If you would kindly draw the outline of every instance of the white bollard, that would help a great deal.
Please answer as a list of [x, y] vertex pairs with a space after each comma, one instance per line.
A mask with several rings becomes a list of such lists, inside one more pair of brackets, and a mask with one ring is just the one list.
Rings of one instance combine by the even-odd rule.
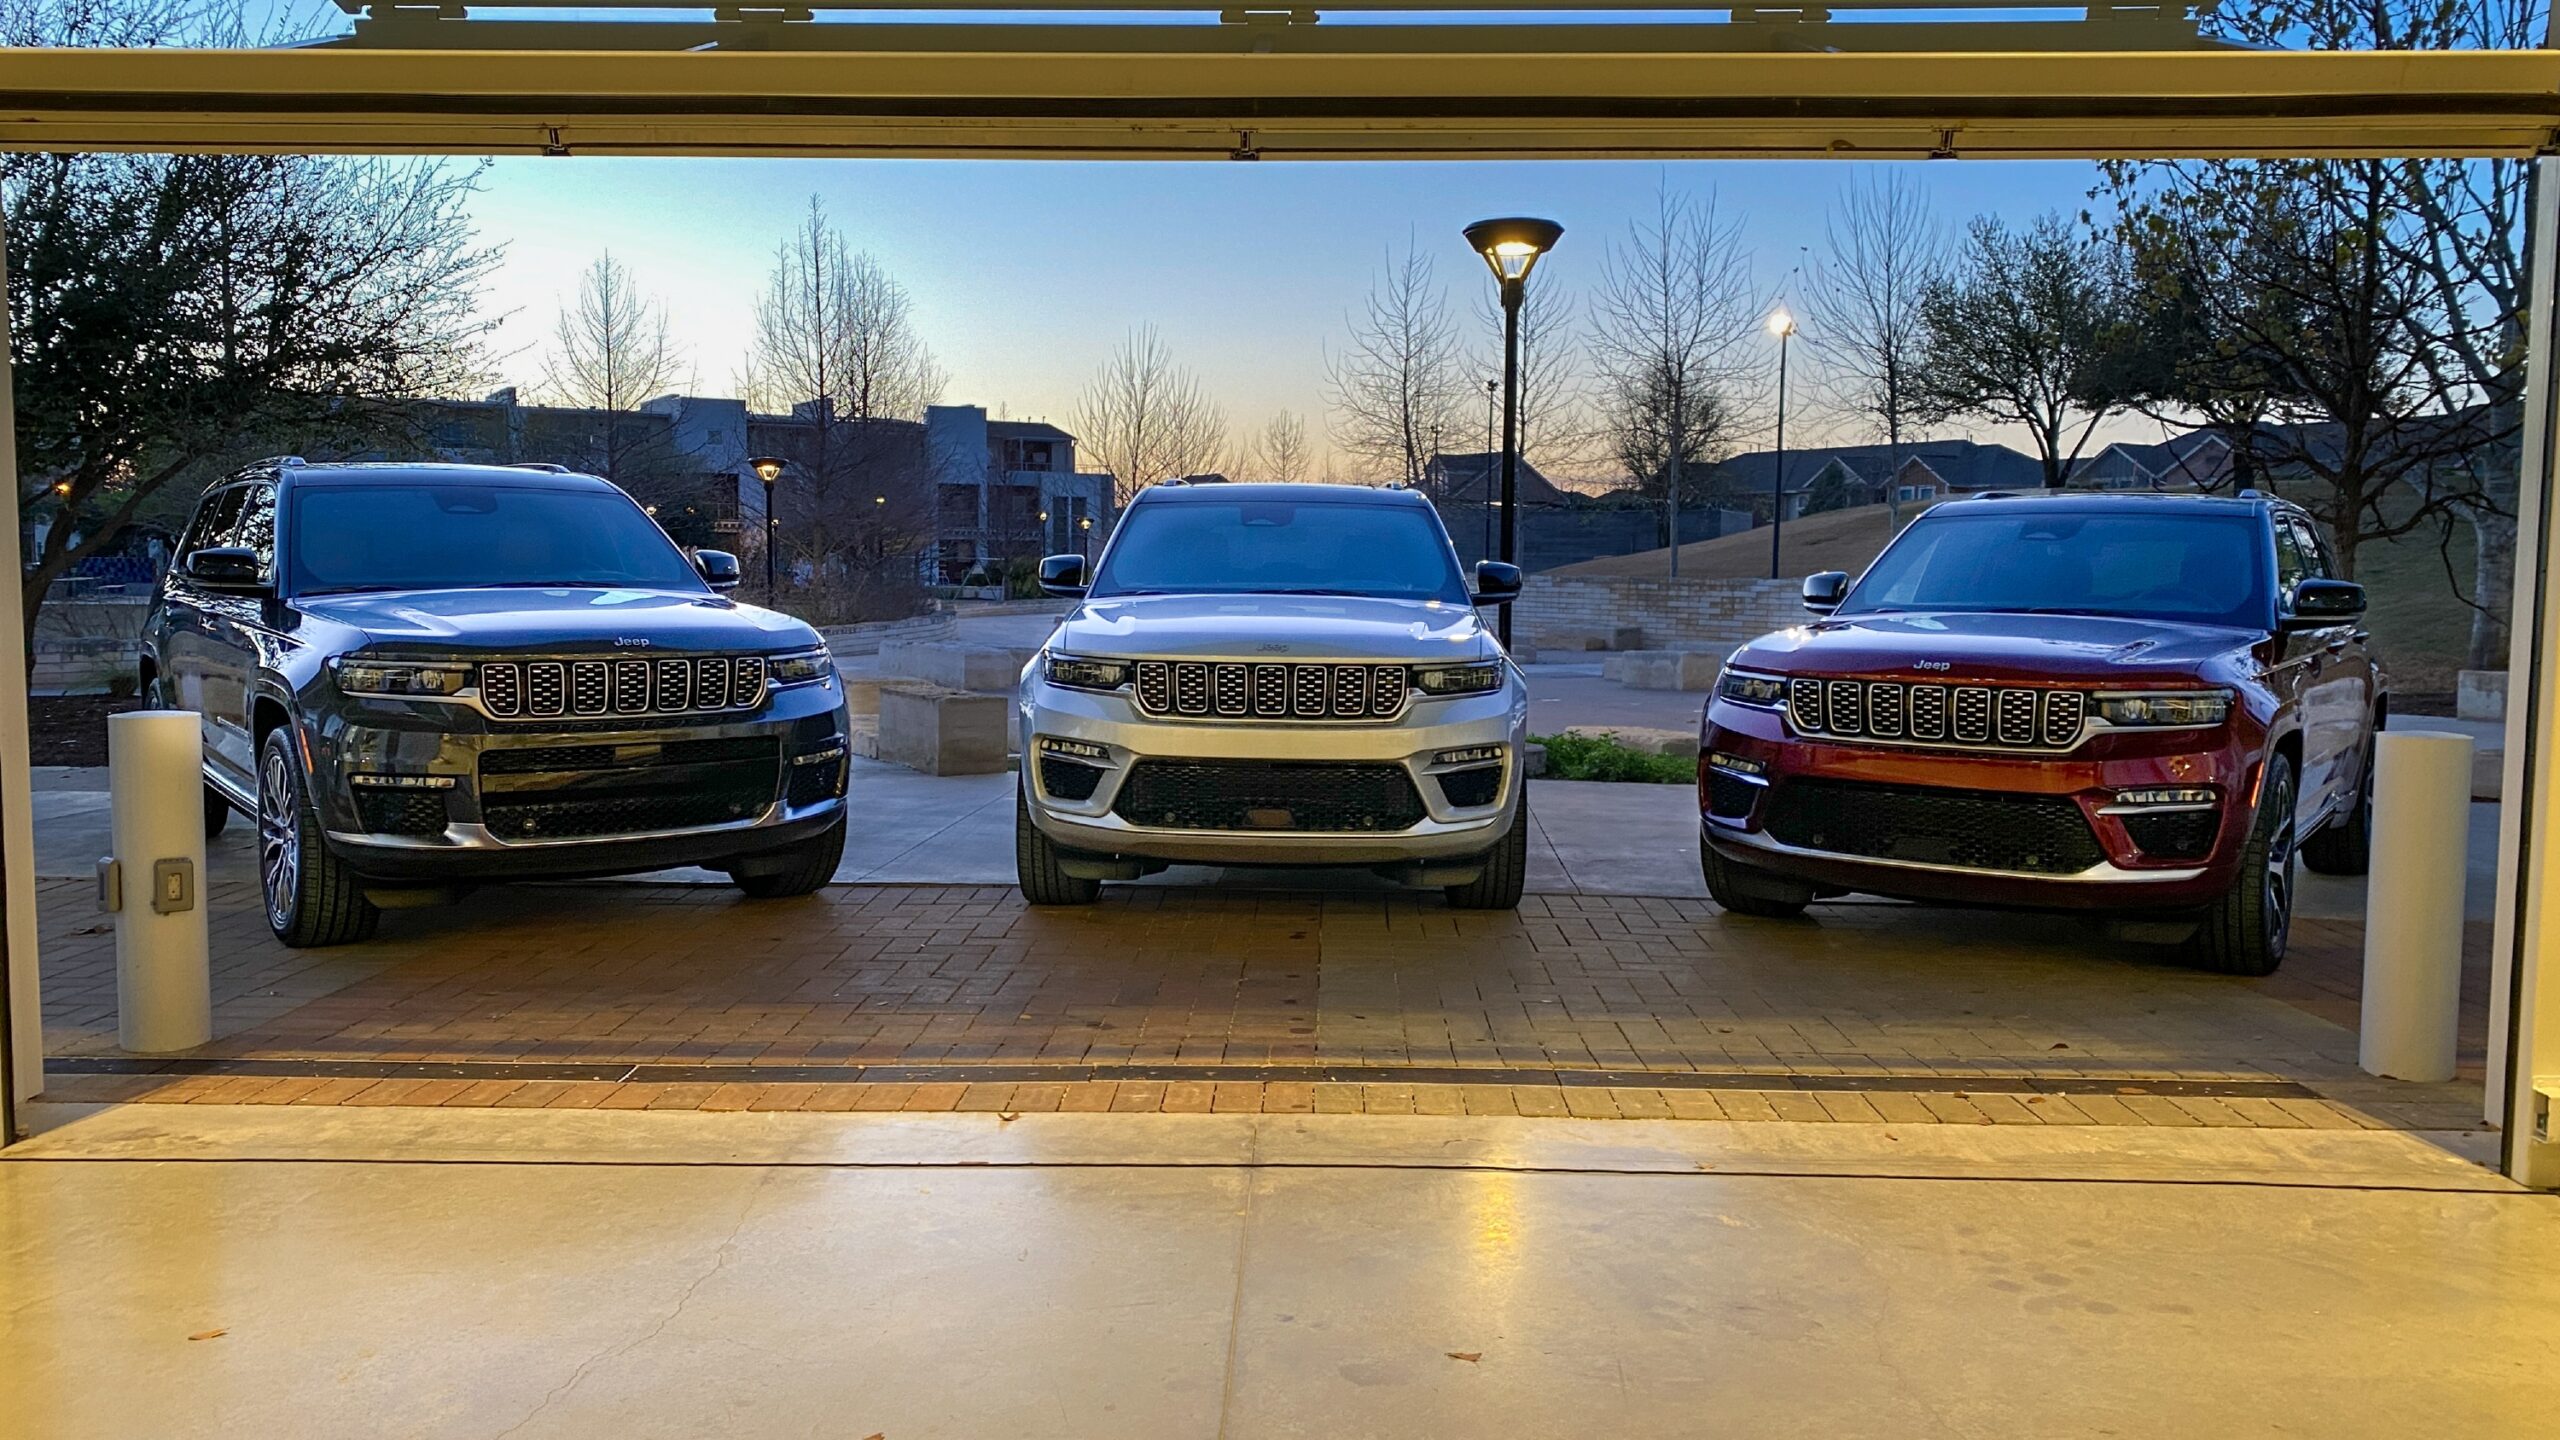
[[2378, 1076], [2414, 1082], [2442, 1082], [2454, 1079], [2459, 1016], [2473, 741], [2459, 733], [2386, 730], [2378, 738], [2371, 862], [2369, 869], [2359, 1055], [2361, 1069]]
[[200, 1046], [212, 1039], [208, 920], [203, 888], [204, 836], [201, 720], [193, 711], [142, 711], [111, 716], [108, 725], [115, 893], [100, 896], [116, 912], [119, 1039], [122, 1049], [139, 1053], [168, 1053]]

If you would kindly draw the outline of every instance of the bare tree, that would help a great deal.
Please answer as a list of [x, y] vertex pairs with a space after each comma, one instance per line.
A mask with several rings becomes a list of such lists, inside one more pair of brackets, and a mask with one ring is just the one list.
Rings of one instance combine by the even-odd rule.
[[884, 498], [914, 493], [906, 442], [881, 423], [911, 421], [940, 396], [946, 376], [914, 328], [907, 292], [871, 256], [853, 251], [815, 196], [802, 224], [778, 246], [765, 293], [756, 306], [754, 334], [742, 384], [750, 403], [763, 411], [798, 414], [806, 425], [790, 477], [797, 520], [786, 537], [803, 558], [822, 563], [866, 547], [870, 536], [895, 517], [894, 529], [931, 528], [931, 516], [883, 517]]
[[1712, 191], [1691, 198], [1664, 185], [1652, 217], [1630, 223], [1626, 236], [1609, 244], [1592, 306], [1591, 358], [1601, 386], [1604, 422], [1611, 447], [1640, 491], [1662, 498], [1669, 530], [1671, 575], [1679, 574], [1679, 510], [1700, 495], [1730, 428], [1732, 394], [1756, 372], [1757, 361], [1745, 346], [1756, 320], [1741, 222], [1721, 216]]
[[1917, 176], [1892, 170], [1865, 182], [1851, 181], [1826, 220], [1824, 254], [1814, 262], [1806, 340], [1823, 363], [1838, 408], [1882, 436], [1889, 454], [1884, 496], [1890, 525], [1899, 529], [1901, 516], [1893, 482], [1904, 462], [1904, 444], [1918, 428], [1917, 370], [1925, 334], [1921, 303], [1944, 267], [1944, 241]]
[[1923, 339], [1915, 378], [1914, 418], [1927, 425], [1969, 415], [2022, 426], [2030, 432], [2049, 488], [2063, 486], [2099, 423], [2124, 407], [2123, 351], [2132, 330], [2124, 262], [2104, 239], [2078, 232], [2057, 215], [2047, 214], [2018, 231], [1989, 216], [1976, 218], [1951, 269], [1927, 290], [1921, 304]]
[[1423, 485], [1437, 434], [1458, 433], [1458, 400], [1466, 390], [1457, 336], [1429, 256], [1410, 241], [1400, 257], [1391, 252], [1358, 317], [1350, 319], [1350, 347], [1325, 362], [1334, 440], [1340, 448], [1412, 487]]
[[1283, 408], [1273, 416], [1252, 443], [1248, 468], [1251, 478], [1279, 483], [1298, 483], [1308, 478], [1311, 456], [1304, 419]]
[[605, 251], [583, 273], [575, 299], [560, 309], [555, 323], [552, 352], [546, 359], [544, 395], [551, 403], [604, 411], [607, 417], [595, 460], [603, 477], [625, 487], [644, 478], [640, 472], [663, 470], [670, 460], [660, 429], [625, 423], [620, 417], [645, 401], [680, 387], [686, 374], [669, 334], [664, 308], [642, 294], [628, 267]]
[[1072, 417], [1080, 449], [1114, 477], [1113, 511], [1142, 489], [1160, 481], [1208, 471], [1226, 449], [1227, 424], [1224, 415], [1193, 372], [1175, 363], [1159, 332], [1150, 324], [1133, 328], [1083, 390]]

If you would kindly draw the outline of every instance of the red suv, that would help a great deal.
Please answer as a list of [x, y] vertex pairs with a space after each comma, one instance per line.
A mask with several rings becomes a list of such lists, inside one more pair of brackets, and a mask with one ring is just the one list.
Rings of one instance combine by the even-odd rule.
[[2249, 490], [2236, 497], [2072, 494], [1987, 496], [1941, 504], [1913, 522], [1854, 584], [1840, 571], [1807, 578], [1804, 605], [1822, 619], [1756, 640], [1731, 656], [1703, 716], [1699, 779], [1704, 879], [1718, 904], [1741, 915], [1793, 916], [1814, 900], [1853, 891], [1941, 903], [2105, 912], [2193, 925], [2189, 946], [2208, 967], [2261, 976], [2282, 962], [2298, 860], [2323, 873], [2362, 873], [2367, 861], [2373, 740], [2386, 715], [2386, 686], [2367, 644], [2362, 587], [2335, 578], [2328, 545], [2305, 510]]

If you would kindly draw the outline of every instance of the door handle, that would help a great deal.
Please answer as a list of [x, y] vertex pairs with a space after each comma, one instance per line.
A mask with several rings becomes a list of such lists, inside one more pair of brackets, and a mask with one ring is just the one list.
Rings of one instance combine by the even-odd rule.
[[2333, 636], [2325, 642], [2324, 649], [2331, 654], [2336, 654], [2343, 651], [2353, 637], [2342, 634]]

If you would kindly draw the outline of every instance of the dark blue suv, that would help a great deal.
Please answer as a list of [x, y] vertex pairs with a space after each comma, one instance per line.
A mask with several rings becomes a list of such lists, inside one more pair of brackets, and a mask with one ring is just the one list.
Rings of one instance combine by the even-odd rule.
[[723, 869], [751, 896], [802, 895], [827, 881], [842, 855], [849, 757], [844, 693], [820, 637], [801, 621], [726, 598], [739, 573], [734, 555], [704, 550], [688, 558], [629, 496], [603, 480], [547, 467], [311, 463], [289, 458], [258, 464], [207, 488], [143, 631], [140, 686], [153, 703], [202, 713], [207, 833], [236, 809], [257, 815], [266, 917], [287, 945], [334, 945], [370, 935], [381, 907], [446, 898], [480, 881], [622, 874], [688, 864]]

